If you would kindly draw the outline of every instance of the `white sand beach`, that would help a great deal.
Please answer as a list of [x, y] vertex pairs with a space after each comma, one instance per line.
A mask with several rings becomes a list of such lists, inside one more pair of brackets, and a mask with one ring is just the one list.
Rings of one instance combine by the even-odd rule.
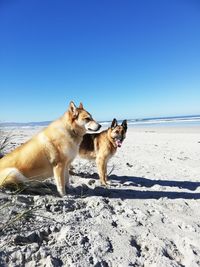
[[[113, 158], [109, 161], [108, 168], [110, 185], [106, 188], [100, 185], [95, 164], [77, 157], [74, 162], [74, 173], [70, 179], [71, 188], [64, 198], [57, 197], [53, 179], [47, 181], [37, 190], [30, 188], [18, 193], [7, 190], [0, 190], [0, 266], [31, 266], [108, 267], [142, 266], [147, 267], [195, 267], [200, 266], [200, 127], [133, 127], [129, 127], [126, 139]], [[13, 131], [13, 137], [8, 150], [22, 143], [35, 133], [38, 129], [33, 130], [27, 129], [20, 129]]]

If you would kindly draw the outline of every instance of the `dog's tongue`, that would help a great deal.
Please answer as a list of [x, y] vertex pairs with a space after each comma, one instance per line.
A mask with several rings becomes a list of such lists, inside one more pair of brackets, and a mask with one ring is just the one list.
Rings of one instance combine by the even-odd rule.
[[117, 147], [121, 147], [122, 143], [120, 140], [116, 140], [116, 143]]

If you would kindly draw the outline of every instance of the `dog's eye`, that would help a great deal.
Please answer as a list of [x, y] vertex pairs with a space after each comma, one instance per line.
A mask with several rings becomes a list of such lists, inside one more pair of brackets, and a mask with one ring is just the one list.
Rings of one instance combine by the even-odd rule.
[[117, 131], [115, 131], [116, 134], [120, 134], [119, 133], [118, 129]]
[[89, 118], [85, 118], [86, 122], [92, 121], [91, 120], [91, 118], [87, 117]]

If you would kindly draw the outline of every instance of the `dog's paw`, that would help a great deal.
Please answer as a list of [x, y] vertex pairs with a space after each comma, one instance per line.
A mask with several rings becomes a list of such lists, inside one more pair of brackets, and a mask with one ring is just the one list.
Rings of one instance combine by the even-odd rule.
[[65, 188], [58, 188], [58, 192], [60, 196], [60, 197], [64, 197], [66, 195], [66, 191]]
[[104, 182], [101, 182], [101, 186], [107, 187], [106, 186], [108, 185]]

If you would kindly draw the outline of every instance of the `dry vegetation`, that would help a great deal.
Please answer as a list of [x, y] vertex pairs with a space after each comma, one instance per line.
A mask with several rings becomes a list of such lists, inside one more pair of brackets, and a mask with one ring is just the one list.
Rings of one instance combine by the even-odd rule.
[[0, 131], [0, 158], [2, 158], [5, 153], [6, 148], [9, 146], [11, 139], [11, 135], [10, 133], [6, 133], [1, 130]]

